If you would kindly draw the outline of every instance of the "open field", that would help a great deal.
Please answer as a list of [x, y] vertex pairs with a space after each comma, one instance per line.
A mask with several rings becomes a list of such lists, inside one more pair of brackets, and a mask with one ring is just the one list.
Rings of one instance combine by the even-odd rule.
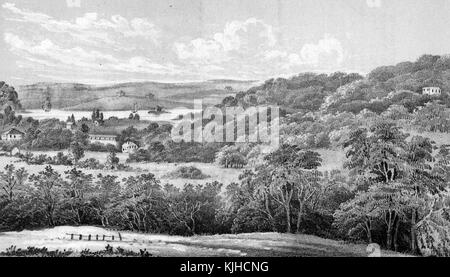
[[[92, 174], [94, 177], [100, 174], [106, 175], [106, 174], [119, 176], [119, 178], [124, 178], [142, 173], [151, 173], [155, 175], [157, 179], [161, 180], [161, 184], [170, 183], [178, 187], [182, 187], [185, 183], [198, 184], [204, 184], [210, 182], [217, 181], [227, 185], [232, 182], [236, 182], [243, 169], [222, 168], [214, 164], [204, 163], [126, 163], [128, 165], [137, 170], [135, 171], [125, 171], [99, 170], [81, 169], [88, 174]], [[210, 177], [201, 180], [181, 179], [168, 179], [166, 175], [181, 166], [194, 166], [201, 170], [203, 174], [207, 175]], [[0, 169], [2, 170], [8, 164], [13, 163], [17, 169], [17, 167], [25, 167], [30, 174], [38, 173], [44, 169], [47, 165], [28, 165], [15, 157], [0, 156]], [[84, 159], [93, 158], [98, 159], [101, 163], [105, 163], [108, 153], [102, 152], [86, 152]], [[52, 166], [55, 170], [62, 174], [72, 168], [68, 166]], [[43, 152], [33, 151], [33, 155], [45, 154], [49, 156], [53, 156], [56, 155], [57, 151], [49, 151]], [[122, 163], [124, 164], [129, 154], [119, 153], [117, 155]], [[67, 155], [67, 150], [63, 152]]]
[[[76, 227], [63, 226], [53, 228], [34, 231], [8, 232], [0, 233], [0, 253], [13, 245], [19, 248], [35, 247], [40, 248], [45, 247], [51, 250], [71, 250], [77, 252], [87, 249], [94, 251], [104, 250], [107, 244], [115, 248], [119, 247], [137, 252], [141, 249], [145, 249], [155, 256], [171, 257], [175, 256], [192, 257], [219, 256], [251, 257], [286, 256], [319, 257], [349, 257], [367, 257], [367, 245], [361, 244], [353, 244], [321, 238], [315, 236], [296, 234], [262, 233], [184, 237], [153, 234], [144, 234], [128, 232], [121, 232], [123, 241], [102, 241], [70, 240], [70, 234], [81, 234], [85, 236], [91, 234], [93, 238], [97, 235], [118, 236], [118, 232], [90, 226]], [[381, 256], [404, 256], [398, 253], [387, 251], [382, 251]]]

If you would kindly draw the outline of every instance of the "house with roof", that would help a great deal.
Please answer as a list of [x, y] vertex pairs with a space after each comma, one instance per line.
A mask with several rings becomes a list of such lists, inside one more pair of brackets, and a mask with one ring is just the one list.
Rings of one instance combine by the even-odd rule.
[[108, 145], [110, 144], [116, 146], [117, 144], [117, 135], [113, 134], [108, 134], [92, 133], [94, 134], [89, 134], [89, 142], [92, 144], [99, 144]]
[[67, 121], [66, 124], [66, 128], [71, 131], [73, 132], [75, 131], [77, 126], [74, 122], [70, 121]]
[[12, 128], [7, 131], [2, 133], [1, 135], [1, 139], [5, 141], [19, 141], [23, 139], [25, 135], [25, 133], [15, 128]]
[[125, 153], [132, 153], [134, 152], [139, 148], [138, 145], [133, 142], [129, 141], [125, 142], [122, 146], [122, 152]]

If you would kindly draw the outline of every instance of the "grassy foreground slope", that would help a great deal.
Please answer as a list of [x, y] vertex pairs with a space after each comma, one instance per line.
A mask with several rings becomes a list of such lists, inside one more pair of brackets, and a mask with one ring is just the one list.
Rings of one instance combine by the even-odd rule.
[[[141, 249], [145, 249], [154, 256], [181, 256], [185, 257], [220, 256], [254, 257], [259, 256], [285, 256], [320, 257], [324, 256], [345, 257], [350, 256], [363, 257], [368, 256], [366, 251], [367, 245], [352, 244], [306, 235], [270, 233], [259, 233], [228, 235], [200, 236], [188, 237], [148, 234], [141, 234], [129, 232], [120, 233], [124, 241], [102, 241], [70, 240], [70, 233], [87, 235], [91, 234], [93, 239], [98, 234], [100, 238], [104, 235], [110, 236], [115, 235], [117, 240], [118, 232], [107, 230], [102, 228], [89, 226], [79, 227], [62, 226], [49, 229], [34, 231], [8, 232], [0, 233], [0, 253], [13, 245], [19, 248], [35, 247], [40, 248], [45, 247], [51, 250], [71, 250], [77, 252], [87, 249], [94, 251], [104, 250], [107, 244], [115, 248], [119, 247], [137, 252]], [[381, 256], [402, 256], [396, 252], [382, 251]]]

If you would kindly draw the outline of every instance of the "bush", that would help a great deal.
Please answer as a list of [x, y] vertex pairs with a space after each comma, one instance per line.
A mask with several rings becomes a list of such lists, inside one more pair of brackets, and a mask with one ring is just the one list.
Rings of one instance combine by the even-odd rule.
[[116, 146], [115, 146], [112, 144], [105, 145], [100, 143], [93, 143], [88, 145], [86, 150], [88, 151], [99, 152], [110, 152], [111, 148], [117, 149]]
[[86, 169], [98, 170], [103, 169], [104, 166], [98, 160], [94, 158], [88, 158], [90, 159], [83, 160], [78, 162], [78, 167]]
[[209, 178], [209, 176], [204, 174], [203, 174], [201, 170], [193, 166], [183, 166], [178, 168], [174, 171], [166, 175], [166, 178], [170, 178], [172, 179], [179, 178], [186, 179], [199, 180]]

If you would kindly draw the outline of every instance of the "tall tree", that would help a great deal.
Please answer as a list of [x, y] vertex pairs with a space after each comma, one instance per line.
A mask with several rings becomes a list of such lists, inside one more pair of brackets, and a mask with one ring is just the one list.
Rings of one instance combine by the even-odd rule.
[[63, 181], [60, 174], [55, 171], [51, 166], [47, 166], [45, 169], [37, 174], [30, 175], [30, 180], [33, 184], [32, 190], [34, 197], [42, 208], [42, 211], [46, 219], [49, 226], [56, 226], [55, 213], [61, 204], [62, 194], [62, 187]]
[[64, 205], [68, 206], [69, 214], [69, 219], [76, 224], [83, 224], [86, 216], [89, 212], [90, 206], [90, 202], [92, 195], [94, 191], [93, 183], [93, 178], [91, 174], [86, 174], [76, 168], [72, 168], [71, 170], [65, 172], [67, 181], [63, 183], [64, 199]]
[[24, 185], [28, 177], [28, 174], [24, 167], [16, 170], [13, 164], [10, 164], [5, 167], [5, 171], [0, 171], [0, 191], [6, 196], [9, 201], [13, 201], [16, 195], [20, 190], [24, 188]]

